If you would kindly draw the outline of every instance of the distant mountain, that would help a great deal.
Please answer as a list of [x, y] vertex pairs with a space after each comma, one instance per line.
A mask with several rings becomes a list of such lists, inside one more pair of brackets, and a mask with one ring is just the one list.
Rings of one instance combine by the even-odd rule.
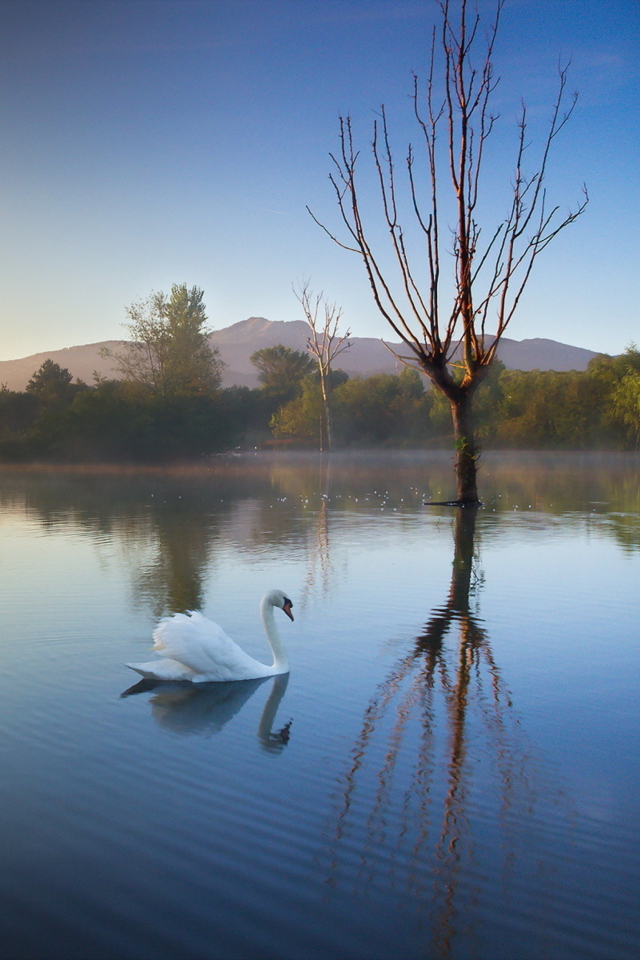
[[[274, 321], [253, 317], [212, 334], [211, 341], [218, 349], [227, 366], [224, 377], [224, 385], [238, 384], [253, 387], [258, 385], [257, 370], [250, 361], [250, 357], [256, 350], [282, 343], [286, 346], [301, 351], [305, 351], [309, 329], [305, 321]], [[335, 365], [349, 374], [365, 376], [377, 373], [398, 373], [403, 366], [384, 345], [381, 340], [373, 338], [350, 337], [351, 347], [340, 355]], [[391, 344], [393, 349], [400, 349], [400, 344]]]
[[[254, 387], [258, 385], [257, 371], [248, 358], [257, 350], [280, 343], [297, 350], [306, 350], [308, 327], [304, 321], [270, 321], [263, 318], [253, 317], [212, 333], [210, 340], [218, 349], [226, 365], [223, 380], [223, 386], [240, 385]], [[92, 384], [94, 372], [107, 377], [114, 376], [112, 361], [99, 356], [103, 347], [116, 352], [124, 346], [124, 341], [108, 341], [35, 354], [22, 359], [0, 362], [0, 383], [13, 390], [23, 390], [30, 378], [47, 358], [70, 370], [76, 378]], [[517, 341], [503, 338], [497, 355], [508, 368], [523, 370], [585, 370], [590, 360], [598, 354], [591, 351], [546, 339], [538, 338]], [[350, 375], [366, 376], [376, 373], [398, 373], [403, 366], [378, 338], [351, 337], [351, 347], [340, 355], [336, 365]], [[406, 353], [406, 348], [401, 343], [388, 342], [396, 353]]]
[[40, 353], [20, 359], [9, 361], [0, 361], [0, 383], [13, 390], [23, 390], [31, 377], [40, 367], [45, 360], [50, 359], [67, 369], [77, 378], [92, 384], [94, 371], [105, 376], [112, 376], [111, 370], [112, 362], [100, 358], [99, 351], [104, 348], [118, 351], [123, 345], [123, 341], [107, 341]]
[[583, 371], [587, 369], [589, 361], [599, 355], [593, 351], [542, 338], [534, 338], [517, 341], [502, 337], [497, 353], [499, 358], [507, 368], [527, 371], [532, 369], [564, 371], [572, 370]]

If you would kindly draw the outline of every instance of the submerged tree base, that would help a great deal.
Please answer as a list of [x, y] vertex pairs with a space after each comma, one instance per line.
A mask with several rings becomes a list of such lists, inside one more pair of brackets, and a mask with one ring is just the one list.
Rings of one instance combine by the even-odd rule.
[[423, 506], [441, 506], [464, 507], [477, 507], [483, 505], [479, 499], [472, 499], [464, 499], [441, 501], [423, 501]]

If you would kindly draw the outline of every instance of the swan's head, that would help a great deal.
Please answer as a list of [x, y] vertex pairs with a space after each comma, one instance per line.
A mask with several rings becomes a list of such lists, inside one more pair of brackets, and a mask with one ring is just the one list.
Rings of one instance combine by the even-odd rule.
[[270, 604], [283, 610], [288, 617], [293, 621], [294, 619], [291, 609], [293, 604], [291, 600], [280, 590], [273, 590], [265, 598]]

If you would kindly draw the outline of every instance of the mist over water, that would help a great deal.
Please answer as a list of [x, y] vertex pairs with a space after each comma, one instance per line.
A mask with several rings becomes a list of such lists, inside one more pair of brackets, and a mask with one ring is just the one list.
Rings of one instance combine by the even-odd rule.
[[[220, 458], [197, 469], [0, 471], [2, 595], [0, 786], [0, 936], [2, 960], [170, 960], [458, 958], [636, 958], [639, 948], [637, 798], [640, 782], [638, 583], [640, 576], [640, 458], [633, 455], [487, 454], [482, 462], [479, 511], [424, 505], [450, 496], [453, 486], [451, 455], [388, 452], [353, 456], [265, 455]], [[277, 622], [292, 664], [289, 677], [224, 684], [142, 683], [123, 663], [150, 659], [151, 633], [160, 615], [196, 608], [216, 621], [255, 658], [270, 661], [257, 607], [265, 591], [281, 587], [294, 602], [295, 623]]]

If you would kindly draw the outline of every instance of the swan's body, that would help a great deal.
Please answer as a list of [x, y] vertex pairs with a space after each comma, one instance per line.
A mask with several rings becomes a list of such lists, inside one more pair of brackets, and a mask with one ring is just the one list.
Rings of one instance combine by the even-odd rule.
[[223, 631], [219, 625], [194, 611], [163, 618], [153, 634], [153, 652], [162, 659], [145, 663], [127, 663], [126, 665], [148, 679], [201, 682], [248, 680], [289, 673], [288, 659], [274, 620], [274, 607], [279, 607], [293, 620], [291, 609], [292, 603], [281, 590], [272, 590], [261, 601], [260, 608], [265, 632], [275, 660], [270, 667], [251, 657]]

